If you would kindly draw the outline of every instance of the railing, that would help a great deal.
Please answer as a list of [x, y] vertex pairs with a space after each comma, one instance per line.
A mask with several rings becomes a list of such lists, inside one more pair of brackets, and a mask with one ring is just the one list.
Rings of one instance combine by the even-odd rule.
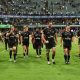
[[53, 19], [51, 18], [80, 18], [80, 14], [79, 16], [75, 15], [70, 16], [68, 15], [67, 15], [63, 16], [65, 15], [59, 16], [55, 15], [51, 16], [27, 16], [15, 15], [0, 15], [0, 18], [32, 18], [39, 19], [37, 18], [41, 19], [39, 18], [45, 18], [45, 19], [49, 18]]
[[[37, 28], [35, 27], [40, 28], [47, 27], [49, 25], [29, 25], [28, 24], [29, 28]], [[67, 25], [52, 25], [52, 26], [57, 28], [58, 26], [58, 28], [61, 27], [65, 27]], [[80, 25], [68, 25], [71, 27], [80, 27]]]

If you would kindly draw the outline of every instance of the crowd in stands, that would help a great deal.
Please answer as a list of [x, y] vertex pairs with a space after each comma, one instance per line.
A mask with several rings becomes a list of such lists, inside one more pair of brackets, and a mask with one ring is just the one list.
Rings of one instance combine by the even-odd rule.
[[76, 15], [74, 14], [79, 15], [80, 13], [80, 8], [79, 10], [80, 6], [80, 0], [3, 0], [1, 1], [0, 2], [0, 15]]

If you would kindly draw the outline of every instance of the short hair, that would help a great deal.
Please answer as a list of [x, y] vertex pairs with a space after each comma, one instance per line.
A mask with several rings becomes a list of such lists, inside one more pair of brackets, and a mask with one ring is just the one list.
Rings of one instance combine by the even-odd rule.
[[65, 28], [67, 27], [70, 28], [70, 25], [66, 25]]
[[23, 29], [24, 27], [24, 29], [28, 28], [28, 25], [24, 25]]
[[51, 22], [49, 22], [49, 24], [54, 24]]

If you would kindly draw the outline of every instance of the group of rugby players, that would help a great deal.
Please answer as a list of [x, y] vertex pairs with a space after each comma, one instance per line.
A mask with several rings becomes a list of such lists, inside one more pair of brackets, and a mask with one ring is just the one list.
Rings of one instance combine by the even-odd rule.
[[[11, 30], [9, 32], [5, 33], [5, 45], [8, 46], [6, 45], [8, 42], [9, 48], [10, 61], [12, 61], [12, 53], [14, 57], [14, 62], [16, 62], [17, 50], [19, 39], [23, 47], [23, 52], [24, 58], [27, 57], [28, 57], [29, 50], [29, 46], [30, 36], [31, 38], [31, 42], [32, 40], [33, 47], [36, 51], [37, 55], [37, 57], [41, 57], [41, 49], [44, 43], [46, 48], [46, 53], [48, 64], [52, 64], [50, 62], [50, 49], [52, 49], [52, 63], [55, 64], [55, 60], [56, 46], [58, 42], [57, 37], [57, 33], [55, 29], [52, 25], [52, 22], [50, 22], [48, 26], [49, 27], [44, 28], [43, 30], [37, 29], [33, 32], [31, 34], [29, 30], [28, 31], [28, 26], [24, 26], [23, 29], [23, 30], [19, 36], [19, 33], [17, 31], [16, 32], [14, 27], [11, 27]], [[70, 27], [71, 26], [66, 26], [64, 30], [61, 35], [61, 40], [60, 38], [61, 45], [61, 47], [63, 42], [64, 55], [65, 63], [68, 64], [70, 63], [70, 55], [71, 45], [73, 44], [71, 44], [74, 38], [73, 32], [71, 32]], [[79, 39], [79, 44], [80, 42], [80, 36], [79, 38], [80, 34], [80, 32], [79, 30], [77, 35]], [[7, 50], [7, 47], [6, 48]]]

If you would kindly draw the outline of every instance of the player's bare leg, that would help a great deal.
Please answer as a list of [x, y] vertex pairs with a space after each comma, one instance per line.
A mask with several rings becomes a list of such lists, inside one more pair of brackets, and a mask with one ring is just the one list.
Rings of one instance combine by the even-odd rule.
[[16, 54], [17, 56], [16, 50], [16, 46], [14, 46], [13, 49], [14, 60], [14, 64], [16, 61]]

